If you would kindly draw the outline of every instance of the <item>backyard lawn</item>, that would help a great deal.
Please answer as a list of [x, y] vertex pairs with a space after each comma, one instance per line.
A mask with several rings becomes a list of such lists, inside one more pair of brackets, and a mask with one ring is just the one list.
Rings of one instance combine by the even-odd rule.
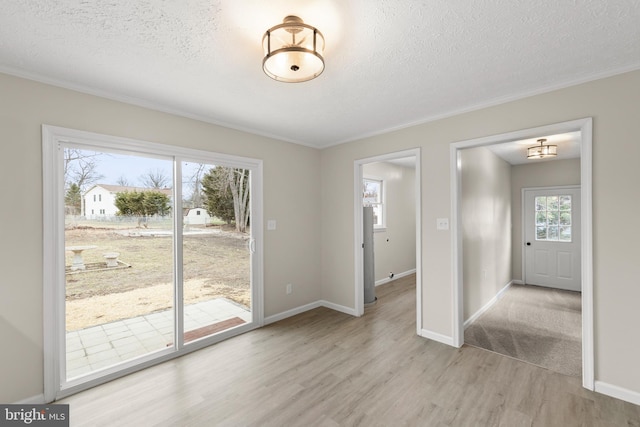
[[[88, 270], [66, 274], [66, 329], [70, 331], [168, 309], [173, 306], [173, 240], [170, 235], [154, 234], [152, 229], [123, 228], [106, 223], [101, 226], [83, 226], [69, 227], [65, 232], [65, 247], [89, 245], [96, 247], [81, 253]], [[224, 297], [246, 307], [250, 308], [250, 265], [247, 234], [240, 234], [227, 227], [201, 227], [200, 231], [207, 234], [185, 234], [183, 247], [184, 283], [184, 304]], [[103, 254], [117, 251], [122, 268], [92, 270], [92, 265], [106, 263]], [[72, 265], [72, 252], [66, 251], [66, 266]]]

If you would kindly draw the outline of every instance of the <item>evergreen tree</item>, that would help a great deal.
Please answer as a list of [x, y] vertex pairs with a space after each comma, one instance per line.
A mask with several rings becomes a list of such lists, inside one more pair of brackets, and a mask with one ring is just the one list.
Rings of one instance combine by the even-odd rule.
[[79, 186], [75, 183], [71, 183], [65, 195], [65, 207], [67, 208], [67, 212], [73, 215], [78, 215], [81, 210], [81, 191]]
[[218, 218], [230, 224], [235, 221], [234, 202], [228, 180], [228, 173], [227, 168], [221, 167], [215, 167], [203, 176], [201, 183], [204, 196], [204, 206], [210, 215]]
[[131, 192], [121, 192], [116, 194], [115, 205], [118, 209], [117, 215], [126, 216], [134, 216], [143, 217], [157, 215], [164, 216], [170, 213], [169, 199], [168, 196], [158, 191], [133, 191]]
[[202, 186], [205, 199], [205, 206], [210, 215], [217, 217], [230, 223], [234, 220], [237, 232], [245, 232], [249, 221], [250, 211], [249, 206], [250, 200], [249, 196], [250, 188], [249, 181], [250, 175], [250, 171], [245, 169], [224, 167], [218, 166], [211, 169], [202, 179]]

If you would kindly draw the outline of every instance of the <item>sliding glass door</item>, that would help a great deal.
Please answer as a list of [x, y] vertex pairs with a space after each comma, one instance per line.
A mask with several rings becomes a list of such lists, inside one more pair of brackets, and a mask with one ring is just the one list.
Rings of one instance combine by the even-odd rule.
[[250, 322], [252, 318], [251, 276], [250, 171], [242, 168], [227, 167], [209, 163], [182, 162], [183, 233], [182, 238], [183, 343], [187, 345], [207, 337]]
[[262, 273], [260, 231], [251, 224], [261, 223], [261, 161], [137, 141], [133, 141], [65, 129], [45, 127], [43, 134], [45, 213], [45, 316], [46, 324], [45, 398], [51, 400], [213, 343], [259, 326], [262, 321]]
[[174, 341], [174, 246], [173, 219], [172, 160], [135, 154], [121, 154], [69, 145], [62, 147], [64, 155], [64, 247], [66, 376], [67, 381], [164, 349]]

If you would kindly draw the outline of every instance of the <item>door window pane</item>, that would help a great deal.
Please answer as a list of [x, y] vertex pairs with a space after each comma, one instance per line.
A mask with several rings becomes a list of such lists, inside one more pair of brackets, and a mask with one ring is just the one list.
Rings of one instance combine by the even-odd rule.
[[182, 162], [182, 203], [184, 208], [183, 223], [183, 295], [184, 329], [183, 340], [186, 345], [198, 340], [252, 321], [251, 285], [250, 224], [250, 170], [224, 167], [210, 164]]
[[[127, 155], [65, 147], [64, 152], [65, 212], [64, 246], [65, 250], [65, 280], [66, 380], [78, 377], [166, 348], [173, 342], [173, 223], [172, 160], [151, 158], [140, 155]], [[155, 176], [155, 183], [146, 181], [149, 175]]]
[[547, 236], [547, 227], [545, 226], [539, 226], [537, 227], [536, 228], [536, 240], [546, 240]]
[[536, 210], [535, 215], [536, 241], [550, 241], [571, 242], [572, 238], [571, 233], [572, 214], [571, 195], [561, 195], [559, 196], [535, 196], [535, 206]]

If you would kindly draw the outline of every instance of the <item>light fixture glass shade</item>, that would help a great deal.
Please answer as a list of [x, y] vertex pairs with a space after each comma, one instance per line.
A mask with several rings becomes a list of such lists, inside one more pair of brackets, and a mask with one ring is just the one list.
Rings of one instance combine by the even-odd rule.
[[310, 80], [320, 75], [324, 69], [324, 60], [322, 55], [325, 43], [323, 35], [315, 28], [306, 24], [299, 18], [295, 16], [286, 16], [282, 23], [269, 29], [263, 37], [263, 47], [265, 56], [263, 60], [263, 70], [270, 77], [281, 82], [302, 82]]
[[547, 141], [546, 139], [538, 139], [539, 145], [527, 148], [527, 159], [540, 159], [557, 156], [557, 145], [548, 145], [543, 143]]

